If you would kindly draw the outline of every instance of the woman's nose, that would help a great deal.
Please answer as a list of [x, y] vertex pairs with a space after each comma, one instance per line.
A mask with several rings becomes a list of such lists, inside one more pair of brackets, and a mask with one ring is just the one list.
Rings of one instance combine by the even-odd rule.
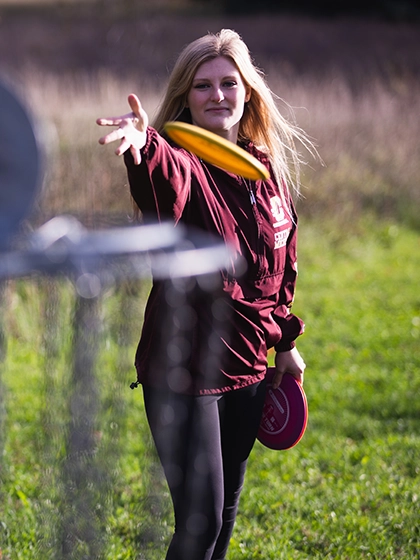
[[212, 101], [220, 103], [224, 98], [223, 92], [222, 92], [221, 88], [214, 88], [212, 91]]

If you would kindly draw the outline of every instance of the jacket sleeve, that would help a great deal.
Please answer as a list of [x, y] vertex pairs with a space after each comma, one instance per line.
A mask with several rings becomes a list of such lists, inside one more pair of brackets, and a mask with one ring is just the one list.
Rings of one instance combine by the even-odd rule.
[[148, 127], [146, 144], [141, 151], [142, 162], [136, 166], [129, 150], [123, 155], [127, 171], [131, 194], [140, 211], [146, 216], [159, 221], [170, 220], [177, 222], [181, 216], [186, 203], [190, 195], [192, 158], [185, 150], [174, 148], [152, 127]]
[[282, 338], [275, 346], [275, 350], [278, 352], [288, 351], [294, 347], [296, 338], [304, 332], [305, 325], [302, 319], [291, 313], [291, 309], [294, 299], [297, 276], [298, 272], [297, 267], [297, 217], [295, 213], [294, 219], [294, 223], [287, 242], [287, 248], [285, 266], [283, 279], [279, 293], [278, 304], [273, 313], [273, 318], [280, 326], [282, 333]]

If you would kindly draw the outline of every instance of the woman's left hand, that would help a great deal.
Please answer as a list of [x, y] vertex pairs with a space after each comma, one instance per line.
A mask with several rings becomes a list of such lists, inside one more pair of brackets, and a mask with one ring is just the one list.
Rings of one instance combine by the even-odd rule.
[[290, 373], [299, 383], [303, 385], [304, 376], [304, 372], [306, 365], [302, 357], [296, 347], [288, 351], [282, 352], [277, 352], [275, 358], [275, 364], [276, 372], [273, 378], [272, 386], [275, 390], [280, 385], [284, 373]]

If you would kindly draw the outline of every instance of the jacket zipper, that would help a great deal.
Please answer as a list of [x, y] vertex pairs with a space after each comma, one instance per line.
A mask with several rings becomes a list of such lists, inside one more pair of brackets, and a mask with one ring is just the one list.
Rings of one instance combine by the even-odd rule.
[[255, 195], [252, 189], [251, 185], [247, 185], [248, 192], [250, 197], [250, 200], [252, 205], [256, 205], [256, 202]]
[[262, 238], [261, 217], [257, 208], [256, 198], [250, 180], [248, 183], [244, 178], [245, 185], [247, 189], [249, 196], [252, 210], [255, 221], [257, 228], [257, 247], [256, 251], [257, 263], [257, 272], [256, 277], [257, 279], [262, 276], [263, 268], [263, 260], [262, 248], [263, 250]]

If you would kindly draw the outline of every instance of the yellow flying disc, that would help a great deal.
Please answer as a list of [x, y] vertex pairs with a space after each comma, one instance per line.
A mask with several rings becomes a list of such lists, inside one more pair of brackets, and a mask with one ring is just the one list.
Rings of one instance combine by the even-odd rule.
[[252, 180], [263, 179], [269, 178], [269, 173], [266, 167], [254, 157], [240, 147], [216, 134], [206, 130], [200, 127], [182, 122], [174, 121], [165, 123], [164, 128], [169, 137], [180, 146], [197, 155], [205, 161], [228, 171]]

